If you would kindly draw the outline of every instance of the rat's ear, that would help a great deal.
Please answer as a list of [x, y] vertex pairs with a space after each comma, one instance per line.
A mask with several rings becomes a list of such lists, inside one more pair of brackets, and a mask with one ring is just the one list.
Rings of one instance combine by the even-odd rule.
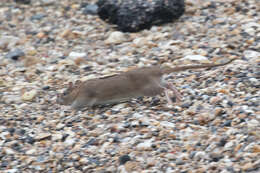
[[75, 83], [75, 86], [79, 86], [82, 82], [79, 80], [78, 79]]
[[68, 87], [68, 88], [72, 88], [73, 87], [73, 83], [71, 82], [69, 82]]

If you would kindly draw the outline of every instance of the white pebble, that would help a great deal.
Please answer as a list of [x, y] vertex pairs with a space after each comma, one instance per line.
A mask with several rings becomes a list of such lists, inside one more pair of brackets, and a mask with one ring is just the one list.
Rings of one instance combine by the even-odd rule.
[[122, 32], [116, 31], [114, 32], [112, 32], [109, 36], [107, 40], [105, 40], [105, 43], [108, 44], [118, 44], [124, 42], [126, 40], [124, 34]]
[[183, 58], [181, 59], [186, 60], [186, 59], [189, 60], [202, 61], [208, 61], [208, 58], [204, 56], [198, 55], [188, 55]]

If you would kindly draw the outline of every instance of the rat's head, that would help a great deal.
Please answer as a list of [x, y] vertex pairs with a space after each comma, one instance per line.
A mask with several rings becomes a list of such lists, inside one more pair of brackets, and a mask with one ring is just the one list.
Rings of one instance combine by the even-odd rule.
[[74, 86], [72, 82], [69, 83], [67, 88], [64, 92], [57, 95], [57, 100], [55, 101], [59, 104], [64, 105], [69, 105], [73, 103], [73, 102], [76, 98], [78, 94], [79, 88], [80, 83], [81, 85], [81, 81], [76, 81], [75, 85], [74, 83]]

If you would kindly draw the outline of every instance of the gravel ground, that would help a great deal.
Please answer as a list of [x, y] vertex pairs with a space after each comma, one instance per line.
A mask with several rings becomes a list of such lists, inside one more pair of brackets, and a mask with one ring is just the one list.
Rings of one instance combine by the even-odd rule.
[[[16, 4], [6, 0], [1, 0], [0, 11], [0, 172], [7, 173], [34, 172], [98, 172], [117, 172], [124, 173], [128, 172], [149, 173], [165, 172], [169, 173], [216, 172], [226, 173], [233, 172], [260, 172], [260, 87], [260, 27], [259, 18], [260, 5], [258, 0], [198, 0], [186, 0], [186, 12], [177, 22], [155, 27], [136, 33], [122, 33], [115, 30], [113, 26], [106, 23], [96, 16], [83, 14], [84, 8], [79, 0], [34, 0], [31, 5]], [[67, 83], [79, 79], [83, 80], [117, 73], [131, 68], [159, 64], [171, 66], [175, 65], [216, 61], [219, 58], [238, 58], [232, 64], [219, 68], [181, 72], [171, 75], [168, 79], [173, 82], [184, 96], [183, 103], [167, 107], [166, 100], [163, 96], [151, 98], [141, 98], [117, 105], [74, 112], [69, 107], [57, 105], [55, 101], [57, 93], [61, 92]]]

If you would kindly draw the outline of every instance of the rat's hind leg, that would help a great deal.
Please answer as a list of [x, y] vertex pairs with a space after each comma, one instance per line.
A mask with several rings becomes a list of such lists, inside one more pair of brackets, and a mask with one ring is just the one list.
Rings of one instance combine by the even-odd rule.
[[86, 104], [86, 100], [83, 98], [81, 99], [79, 98], [77, 99], [73, 102], [71, 106], [72, 106], [73, 109], [79, 110], [87, 106], [88, 107], [93, 107], [95, 104], [96, 103], [96, 99], [93, 99], [89, 100]]
[[170, 91], [171, 89], [174, 93], [178, 102], [180, 102], [182, 100], [182, 96], [177, 89], [172, 83], [168, 83], [168, 84], [170, 88]]
[[[165, 88], [169, 89], [169, 90], [173, 91], [173, 92], [176, 97], [177, 102], [180, 102], [182, 100], [182, 96], [181, 95], [177, 89], [172, 83], [167, 82], [163, 84]], [[167, 95], [166, 96], [167, 98]]]
[[164, 89], [164, 91], [167, 101], [169, 105], [173, 105], [172, 99], [171, 98], [167, 90], [168, 89]]

